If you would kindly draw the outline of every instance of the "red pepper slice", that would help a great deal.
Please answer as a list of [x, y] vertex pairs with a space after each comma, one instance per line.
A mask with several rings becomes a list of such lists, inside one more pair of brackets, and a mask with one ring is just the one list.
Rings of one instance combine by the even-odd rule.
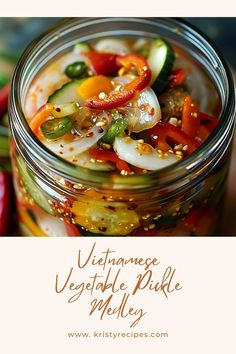
[[11, 209], [11, 194], [12, 190], [11, 185], [11, 176], [9, 173], [5, 172], [0, 172], [0, 236], [6, 236], [9, 230], [10, 217]]
[[8, 98], [10, 89], [10, 85], [8, 84], [6, 84], [0, 91], [0, 116], [2, 116], [7, 110], [8, 102]]
[[116, 165], [117, 169], [120, 171], [124, 170], [125, 171], [129, 173], [133, 172], [132, 171], [129, 166], [127, 162], [119, 158], [118, 159]]
[[93, 158], [106, 162], [111, 162], [115, 163], [118, 170], [120, 171], [124, 170], [129, 173], [133, 172], [132, 171], [126, 161], [123, 160], [119, 158], [117, 154], [111, 151], [108, 151], [96, 148], [91, 148], [89, 149], [89, 153]]
[[82, 54], [87, 57], [89, 60], [91, 64], [92, 68], [96, 75], [106, 75], [115, 74], [119, 71], [119, 67], [116, 60], [117, 59], [117, 55], [109, 53], [88, 52], [86, 52]]
[[195, 139], [201, 143], [202, 143], [207, 140], [217, 125], [219, 121], [217, 118], [210, 116], [202, 112], [201, 111], [199, 115], [200, 119], [200, 126], [197, 132], [196, 138]]
[[199, 127], [200, 126], [199, 111], [197, 104], [192, 100], [191, 96], [187, 96], [184, 101], [183, 109], [182, 114], [182, 123], [181, 128], [186, 134], [192, 138], [195, 138]]
[[65, 228], [67, 233], [67, 237], [68, 236], [76, 237], [81, 236], [81, 235], [79, 231], [75, 225], [71, 224], [65, 223]]
[[127, 72], [131, 67], [135, 67], [139, 76], [124, 86], [122, 90], [116, 93], [110, 95], [106, 95], [102, 99], [97, 96], [90, 98], [85, 101], [85, 106], [89, 108], [100, 110], [107, 110], [116, 108], [128, 102], [134, 98], [136, 94], [145, 88], [149, 84], [151, 77], [151, 71], [145, 58], [139, 55], [133, 54], [129, 54], [124, 56], [116, 58], [116, 62], [119, 67], [123, 67]]
[[213, 207], [212, 206], [203, 208], [205, 207], [198, 206], [200, 207], [192, 210], [191, 210], [189, 214], [181, 220], [181, 223], [186, 227], [194, 231], [198, 230], [199, 227], [205, 227], [209, 224], [213, 222], [215, 215], [215, 211]]
[[179, 69], [172, 71], [172, 72], [168, 79], [169, 81], [167, 87], [168, 89], [181, 85], [185, 79], [185, 70], [183, 69]]
[[171, 147], [169, 144], [169, 142], [177, 144], [188, 145], [188, 148], [186, 152], [185, 152], [187, 155], [190, 154], [198, 148], [199, 144], [191, 138], [183, 131], [171, 124], [166, 122], [158, 122], [154, 127], [146, 131], [149, 138], [154, 145], [159, 147], [160, 149], [164, 151], [168, 151]]

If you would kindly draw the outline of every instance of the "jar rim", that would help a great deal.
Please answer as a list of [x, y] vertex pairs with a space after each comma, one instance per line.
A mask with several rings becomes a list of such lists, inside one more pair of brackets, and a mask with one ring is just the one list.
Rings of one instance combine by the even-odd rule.
[[[11, 132], [14, 138], [14, 126], [16, 123], [18, 127], [17, 131], [21, 132], [23, 139], [27, 140], [31, 147], [31, 152], [36, 151], [41, 163], [46, 162], [48, 168], [59, 173], [62, 177], [66, 177], [80, 183], [98, 187], [104, 186], [105, 188], [118, 189], [140, 189], [144, 190], [157, 184], [165, 187], [181, 179], [185, 178], [194, 172], [201, 170], [206, 163], [217, 150], [222, 142], [223, 137], [225, 138], [232, 133], [235, 122], [232, 118], [235, 111], [235, 96], [233, 79], [229, 68], [223, 56], [214, 43], [204, 34], [194, 26], [182, 19], [178, 18], [149, 18], [109, 17], [107, 18], [76, 18], [64, 19], [51, 27], [28, 45], [17, 64], [12, 78], [11, 91], [9, 102], [9, 109], [10, 115], [14, 116], [14, 122], [10, 118], [10, 126]], [[108, 21], [106, 20], [119, 21], [135, 21], [154, 25], [157, 20], [162, 21], [182, 29], [190, 31], [190, 35], [200, 40], [203, 45], [207, 45], [224, 70], [228, 88], [221, 114], [219, 123], [210, 138], [191, 154], [183, 159], [174, 164], [156, 171], [149, 172], [144, 175], [135, 175], [121, 176], [116, 179], [112, 178], [112, 173], [88, 170], [82, 167], [76, 166], [57, 155], [50, 150], [37, 139], [31, 130], [27, 122], [24, 114], [20, 96], [19, 86], [22, 79], [22, 72], [29, 55], [34, 50], [41, 47], [41, 39], [50, 43], [58, 32], [62, 33], [69, 30], [73, 24], [78, 22], [86, 25], [96, 23], [96, 21]], [[96, 177], [94, 180], [94, 173], [96, 173]]]

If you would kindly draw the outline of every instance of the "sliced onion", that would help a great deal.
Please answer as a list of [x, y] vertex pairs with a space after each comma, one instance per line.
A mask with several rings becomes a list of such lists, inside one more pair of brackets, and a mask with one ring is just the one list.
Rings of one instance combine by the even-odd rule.
[[27, 97], [25, 107], [25, 113], [27, 117], [32, 117], [35, 113], [41, 106], [47, 102], [49, 96], [58, 89], [64, 84], [70, 80], [64, 73], [66, 67], [76, 61], [85, 61], [84, 56], [80, 53], [75, 52], [71, 52], [54, 61], [52, 65], [51, 65], [41, 72], [41, 73], [34, 81], [30, 87]]
[[63, 158], [68, 159], [78, 155], [86, 151], [91, 147], [95, 145], [102, 137], [106, 133], [106, 129], [103, 127], [101, 133], [101, 128], [96, 126], [93, 126], [84, 136], [77, 139], [69, 143], [68, 143], [62, 139], [59, 140], [55, 142], [52, 142], [44, 141], [44, 144], [51, 150], [56, 154]]
[[76, 159], [76, 165], [79, 166], [93, 170], [100, 171], [110, 171], [115, 170], [115, 165], [111, 164], [113, 163], [98, 162], [96, 161], [95, 163], [91, 162], [91, 157], [88, 152], [85, 151], [77, 156]]
[[99, 52], [105, 52], [117, 54], [123, 54], [130, 53], [130, 51], [131, 51], [129, 47], [125, 42], [124, 40], [116, 39], [105, 38], [98, 41], [95, 45], [95, 50]]
[[152, 89], [148, 87], [140, 93], [137, 101], [132, 104], [138, 108], [128, 108], [129, 114], [127, 118], [129, 123], [128, 129], [133, 132], [140, 132], [144, 130], [152, 128], [157, 122], [161, 120], [161, 111], [159, 103], [156, 95]]
[[157, 152], [151, 145], [147, 144], [151, 151], [148, 153], [141, 153], [139, 149], [137, 149], [138, 145], [139, 144], [137, 140], [134, 140], [128, 137], [116, 137], [114, 144], [114, 149], [117, 153], [119, 157], [134, 166], [152, 171], [158, 170], [165, 167], [170, 165], [178, 161], [174, 155], [170, 154], [166, 157], [159, 157]]
[[196, 64], [189, 60], [185, 57], [178, 55], [176, 55], [175, 63], [174, 65], [174, 69], [178, 69], [181, 68], [185, 69], [186, 73], [186, 77], [185, 82], [187, 90], [191, 95], [194, 100], [198, 103], [201, 111], [205, 112], [209, 112], [209, 115], [217, 107], [218, 101], [218, 95], [216, 89], [202, 69]]
[[[140, 132], [144, 130], [152, 128], [157, 122], [161, 120], [161, 111], [158, 99], [154, 91], [149, 87], [148, 87], [142, 91], [138, 97], [136, 101], [132, 101], [132, 106], [126, 105], [121, 108], [121, 112], [123, 111], [128, 122], [128, 129], [132, 132]], [[120, 85], [124, 85], [132, 81], [133, 77], [126, 75], [127, 76], [122, 76], [114, 78], [113, 80]]]
[[37, 212], [35, 212], [37, 223], [42, 231], [48, 236], [53, 237], [62, 237], [67, 235], [67, 233], [64, 222], [62, 221], [58, 218], [50, 215], [42, 211], [37, 210]]

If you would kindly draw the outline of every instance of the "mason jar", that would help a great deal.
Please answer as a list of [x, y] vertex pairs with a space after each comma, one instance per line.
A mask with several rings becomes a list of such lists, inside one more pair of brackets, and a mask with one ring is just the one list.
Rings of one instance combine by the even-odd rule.
[[[224, 58], [207, 37], [188, 24], [180, 20], [165, 18], [156, 19], [146, 18], [84, 18], [64, 20], [31, 43], [20, 58], [13, 77], [9, 108], [11, 139], [11, 153], [20, 231], [22, 236], [177, 236], [203, 236], [216, 234], [222, 210], [225, 186], [227, 178], [235, 121], [235, 97], [232, 77]], [[154, 172], [141, 175], [115, 175], [110, 172], [95, 171], [76, 166], [56, 155], [40, 142], [29, 128], [25, 115], [25, 104], [28, 90], [35, 77], [48, 65], [61, 55], [70, 51], [77, 42], [95, 41], [103, 37], [140, 38], [153, 39], [160, 36], [166, 38], [173, 46], [188, 54], [192, 59], [208, 76], [219, 96], [219, 123], [211, 136], [193, 153], [175, 164]]]

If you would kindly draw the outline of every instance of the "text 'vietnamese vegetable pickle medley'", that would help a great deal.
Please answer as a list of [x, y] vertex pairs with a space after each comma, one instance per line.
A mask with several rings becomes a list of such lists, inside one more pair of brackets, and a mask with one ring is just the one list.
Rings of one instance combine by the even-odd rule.
[[[192, 154], [213, 134], [218, 123], [221, 111], [221, 101], [216, 87], [204, 70], [190, 55], [164, 38], [149, 39], [143, 38], [107, 38], [78, 43], [68, 52], [50, 62], [36, 77], [31, 84], [27, 93], [24, 110], [29, 125], [36, 139], [57, 156], [73, 165], [77, 169], [84, 168], [95, 176], [102, 172], [117, 186], [113, 190], [104, 183], [98, 186], [81, 183], [72, 183], [68, 178], [61, 178], [56, 182], [70, 191], [62, 195], [56, 191], [52, 192], [49, 185], [43, 184], [39, 177], [33, 173], [20, 155], [13, 155], [13, 161], [21, 230], [24, 235], [49, 236], [191, 236], [212, 233], [218, 216], [217, 209], [223, 193], [223, 186], [227, 173], [227, 158], [222, 160], [219, 168], [205, 180], [190, 191], [165, 199], [167, 195], [171, 195], [171, 187], [166, 186], [156, 192], [152, 190], [142, 193], [134, 188], [137, 180], [145, 190], [146, 182], [153, 173], [157, 173], [167, 167], [172, 168]], [[118, 187], [127, 176], [133, 191], [128, 193], [127, 189]]]

